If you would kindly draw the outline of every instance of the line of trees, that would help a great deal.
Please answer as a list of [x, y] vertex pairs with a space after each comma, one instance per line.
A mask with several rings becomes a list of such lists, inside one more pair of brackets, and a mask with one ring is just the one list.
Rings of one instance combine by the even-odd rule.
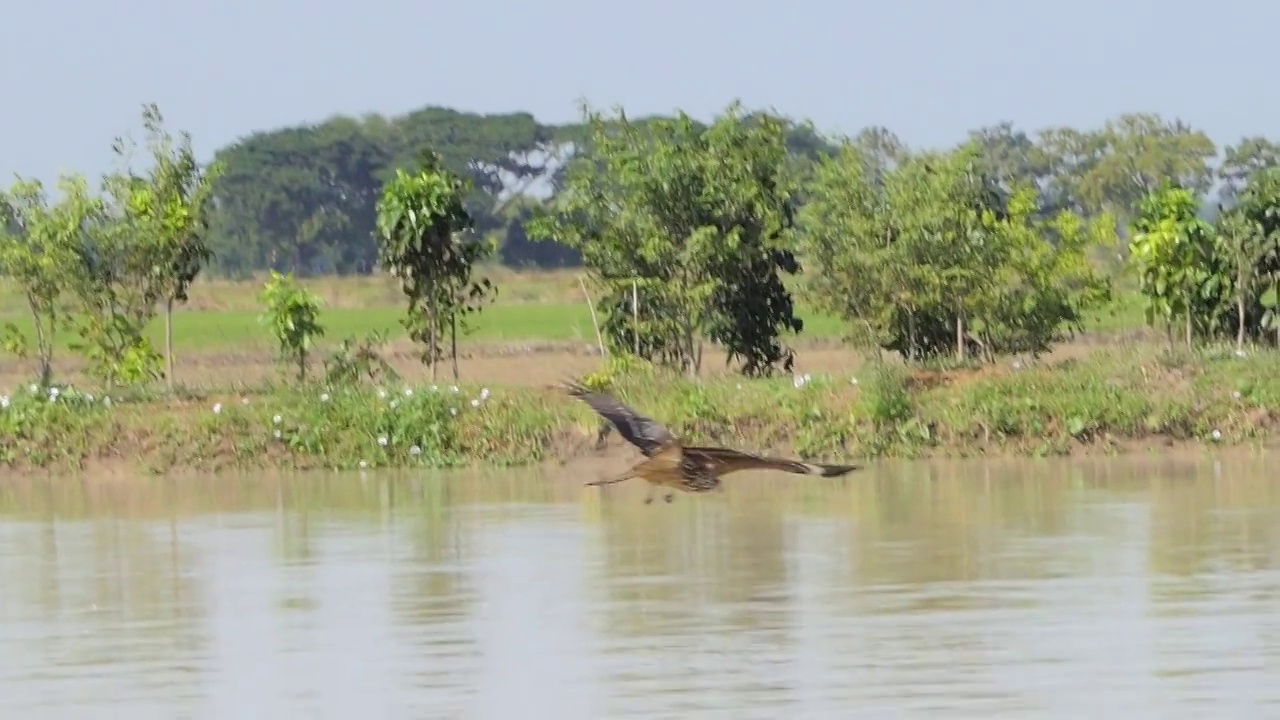
[[[797, 295], [846, 319], [854, 341], [917, 361], [946, 356], [992, 361], [1005, 353], [1041, 353], [1109, 299], [1117, 273], [1133, 273], [1148, 304], [1148, 318], [1189, 343], [1220, 336], [1280, 342], [1277, 293], [1280, 278], [1280, 149], [1262, 138], [1245, 139], [1212, 167], [1216, 149], [1203, 133], [1153, 115], [1125, 115], [1096, 131], [1046, 130], [1034, 139], [1006, 124], [976, 132], [952, 150], [912, 151], [883, 127], [842, 139], [824, 138], [807, 125], [733, 104], [708, 125], [686, 115], [632, 119], [583, 107], [581, 124], [548, 130], [525, 114], [486, 118], [430, 108], [398, 122], [335, 119], [320, 127], [256, 135], [218, 154], [210, 169], [195, 164], [188, 137], [174, 144], [153, 105], [143, 112], [154, 169], [144, 175], [127, 168], [104, 177], [98, 194], [80, 176], [63, 179], [63, 199], [50, 205], [38, 184], [19, 180], [3, 197], [0, 266], [22, 289], [36, 322], [35, 343], [46, 378], [61, 318], [74, 318], [79, 348], [107, 382], [155, 378], [158, 357], [141, 331], [159, 307], [170, 311], [202, 268], [390, 272], [401, 280], [408, 301], [405, 324], [435, 368], [446, 332], [455, 348], [458, 324], [492, 298], [494, 288], [471, 272], [495, 252], [510, 262], [513, 233], [530, 258], [543, 247], [580, 263], [597, 288], [604, 332], [612, 348], [699, 373], [705, 342], [717, 343], [750, 376], [790, 367], [794, 355], [783, 340], [804, 328], [794, 309]], [[528, 183], [541, 176], [553, 191], [541, 200], [505, 195], [510, 177]], [[5, 341], [20, 352], [27, 341], [10, 328]]]
[[[318, 124], [255, 133], [217, 152], [215, 158], [225, 170], [216, 183], [209, 243], [216, 255], [209, 272], [239, 277], [269, 269], [301, 275], [365, 274], [376, 270], [375, 207], [383, 184], [428, 146], [441, 155], [442, 166], [470, 182], [464, 203], [478, 234], [497, 245], [496, 259], [509, 266], [558, 267], [580, 265], [581, 254], [560, 244], [531, 242], [524, 227], [546, 200], [564, 191], [570, 158], [582, 152], [593, 131], [589, 120], [559, 125], [541, 123], [528, 113], [482, 115], [428, 106], [400, 117], [336, 117]], [[1006, 122], [975, 130], [968, 136], [1000, 184], [1027, 183], [1038, 189], [1037, 203], [1048, 212], [1066, 209], [1091, 219], [1105, 212], [1115, 217], [1122, 240], [1140, 200], [1168, 178], [1195, 192], [1206, 218], [1212, 220], [1219, 202], [1229, 206], [1252, 171], [1274, 165], [1280, 157], [1280, 146], [1262, 137], [1251, 137], [1221, 149], [1202, 131], [1150, 112], [1121, 115], [1096, 128], [1052, 127], [1029, 132]], [[846, 140], [819, 134], [810, 124], [780, 117], [791, 162], [800, 170], [839, 154]], [[872, 126], [849, 140], [883, 168], [916, 153], [889, 129]], [[638, 127], [680, 119], [671, 117], [647, 117], [628, 121]], [[1117, 252], [1127, 254], [1127, 245], [1121, 241]], [[705, 124], [690, 120], [694, 128], [705, 129]]]
[[[41, 384], [48, 385], [60, 333], [70, 330], [75, 339], [68, 345], [88, 361], [89, 372], [110, 387], [120, 384], [139, 384], [164, 376], [172, 380], [172, 312], [175, 304], [186, 302], [188, 288], [212, 256], [206, 243], [212, 183], [221, 170], [216, 163], [204, 169], [196, 160], [187, 133], [175, 138], [167, 131], [157, 106], [145, 105], [142, 115], [150, 167], [144, 172], [133, 167], [135, 144], [129, 137], [117, 138], [112, 147], [121, 167], [103, 176], [96, 191], [82, 174], [63, 175], [58, 184], [59, 199], [51, 202], [41, 182], [18, 178], [8, 190], [0, 193], [0, 275], [20, 293], [35, 324], [32, 338], [10, 323], [3, 325], [3, 348], [20, 357], [36, 355]], [[165, 356], [169, 372], [162, 372], [162, 358], [143, 331], [162, 308], [166, 319]]]

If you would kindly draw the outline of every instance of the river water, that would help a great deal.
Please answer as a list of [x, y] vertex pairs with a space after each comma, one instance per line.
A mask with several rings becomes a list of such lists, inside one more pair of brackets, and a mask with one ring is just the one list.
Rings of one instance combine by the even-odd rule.
[[642, 485], [582, 488], [599, 468], [475, 475], [435, 473], [157, 478], [0, 478], [0, 718], [266, 718], [967, 717], [1280, 718], [1280, 462], [1254, 452], [1215, 456], [886, 464], [834, 481], [759, 474], [731, 480], [723, 493], [644, 505]]

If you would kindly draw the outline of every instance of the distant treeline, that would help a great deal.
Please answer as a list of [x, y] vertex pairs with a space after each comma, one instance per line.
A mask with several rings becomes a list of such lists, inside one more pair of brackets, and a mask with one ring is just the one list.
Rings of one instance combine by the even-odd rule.
[[[531, 243], [523, 228], [533, 208], [562, 185], [564, 168], [588, 134], [583, 124], [545, 125], [527, 113], [483, 115], [430, 106], [395, 119], [372, 115], [360, 119], [338, 116], [319, 124], [255, 133], [215, 154], [225, 168], [215, 185], [210, 247], [216, 253], [210, 271], [237, 277], [270, 268], [303, 276], [369, 273], [375, 266], [374, 207], [383, 182], [399, 167], [411, 166], [422, 147], [440, 153], [449, 169], [471, 179], [474, 188], [467, 201], [478, 232], [498, 243], [500, 261], [511, 267], [560, 267], [580, 264], [577, 251], [553, 243]], [[1139, 201], [1168, 178], [1197, 193], [1210, 220], [1218, 202], [1228, 203], [1249, 173], [1280, 161], [1280, 145], [1258, 136], [1221, 149], [1203, 132], [1155, 114], [1127, 114], [1094, 129], [1057, 127], [1028, 132], [1005, 122], [970, 132], [996, 176], [1005, 182], [1030, 181], [1038, 190], [1045, 210], [1071, 209], [1088, 217], [1107, 210], [1122, 220], [1132, 217]], [[844, 142], [853, 142], [885, 168], [897, 164], [913, 152], [888, 128], [871, 127], [848, 139], [822, 136], [809, 123], [787, 120], [787, 143], [798, 172], [805, 173], [816, 159], [836, 153]]]

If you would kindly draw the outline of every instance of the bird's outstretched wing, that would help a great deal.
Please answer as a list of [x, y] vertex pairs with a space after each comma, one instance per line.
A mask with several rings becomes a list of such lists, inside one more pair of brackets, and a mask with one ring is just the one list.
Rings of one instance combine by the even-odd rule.
[[624, 438], [641, 450], [644, 455], [652, 457], [660, 450], [676, 440], [675, 436], [667, 429], [652, 419], [641, 415], [629, 407], [608, 394], [594, 392], [579, 383], [572, 381], [564, 381], [564, 387], [570, 395], [583, 401], [615, 427]]
[[823, 477], [838, 477], [859, 469], [861, 465], [838, 465], [815, 463], [808, 463], [797, 460], [756, 455], [726, 448], [685, 446], [683, 450], [684, 456], [704, 459], [720, 475], [751, 469], [771, 469], [797, 474], [817, 475]]

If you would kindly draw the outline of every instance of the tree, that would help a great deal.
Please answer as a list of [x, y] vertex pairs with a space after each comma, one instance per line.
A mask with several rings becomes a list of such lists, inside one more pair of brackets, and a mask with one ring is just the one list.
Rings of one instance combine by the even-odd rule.
[[1146, 317], [1150, 325], [1158, 318], [1165, 319], [1171, 338], [1174, 318], [1183, 317], [1185, 343], [1191, 348], [1197, 319], [1201, 320], [1201, 331], [1211, 330], [1204, 321], [1214, 314], [1212, 310], [1228, 287], [1218, 272], [1217, 263], [1221, 256], [1216, 247], [1213, 227], [1197, 216], [1198, 204], [1194, 191], [1167, 180], [1139, 204], [1138, 215], [1131, 224], [1133, 235], [1130, 245], [1131, 257], [1139, 272], [1140, 290], [1147, 300]]
[[[67, 283], [66, 271], [70, 244], [74, 237], [70, 230], [79, 226], [77, 218], [69, 213], [88, 211], [88, 207], [56, 206], [50, 209], [41, 182], [18, 179], [7, 193], [0, 193], [0, 274], [7, 277], [19, 287], [33, 320], [40, 386], [45, 387], [51, 382], [53, 358], [58, 328], [65, 319], [61, 299]], [[10, 324], [7, 329], [16, 350], [28, 345], [15, 325]], [[62, 179], [61, 183], [64, 187], [73, 180]]]
[[1109, 286], [1095, 274], [1084, 253], [1097, 242], [1114, 242], [1109, 217], [1093, 224], [1065, 210], [1043, 219], [1037, 192], [1030, 186], [1014, 184], [1012, 195], [1005, 195], [985, 169], [981, 146], [971, 142], [949, 153], [917, 153], [877, 182], [862, 150], [852, 144], [817, 168], [810, 201], [801, 211], [803, 246], [816, 272], [807, 279], [807, 291], [818, 305], [849, 320], [862, 343], [897, 351], [911, 361], [953, 353], [963, 358], [968, 345], [982, 349], [988, 361], [1002, 353], [1044, 351], [1063, 328], [1078, 326], [1082, 312], [1108, 298]]
[[[175, 302], [186, 303], [189, 286], [213, 256], [206, 243], [209, 218], [211, 184], [222, 169], [216, 164], [203, 172], [195, 158], [190, 135], [184, 132], [177, 144], [163, 126], [163, 118], [156, 104], [144, 105], [143, 116], [153, 166], [148, 176], [142, 179], [129, 171], [127, 178], [129, 189], [124, 212], [131, 216], [138, 240], [142, 241], [151, 263], [147, 278], [147, 297], [162, 300], [165, 306], [165, 346], [166, 382], [171, 391], [173, 386], [172, 314]], [[124, 141], [118, 138], [114, 149], [122, 158], [126, 153]]]
[[420, 156], [420, 168], [414, 175], [399, 169], [384, 187], [377, 208], [377, 229], [379, 241], [379, 262], [394, 276], [400, 279], [409, 304], [404, 324], [413, 339], [427, 345], [422, 357], [430, 364], [433, 381], [436, 377], [436, 364], [441, 356], [439, 338], [446, 322], [450, 327], [454, 378], [458, 377], [456, 333], [460, 316], [479, 309], [482, 302], [494, 289], [487, 278], [473, 282], [471, 275], [475, 264], [491, 250], [468, 232], [475, 225], [464, 204], [468, 183], [443, 167], [439, 153], [425, 149]]
[[1224, 249], [1229, 253], [1234, 273], [1237, 318], [1237, 342], [1242, 344], [1244, 336], [1251, 331], [1274, 330], [1276, 343], [1280, 347], [1280, 168], [1270, 167], [1253, 173], [1236, 197], [1238, 202], [1220, 221], [1219, 235], [1226, 240]]
[[1222, 201], [1229, 206], [1235, 202], [1239, 193], [1254, 174], [1280, 165], [1280, 146], [1264, 137], [1244, 137], [1237, 145], [1225, 147], [1223, 158], [1217, 171], [1217, 177], [1224, 184], [1219, 193]]
[[269, 327], [277, 343], [281, 360], [296, 364], [299, 382], [305, 382], [309, 355], [316, 339], [324, 335], [324, 327], [319, 323], [320, 301], [313, 293], [297, 284], [293, 276], [271, 271], [270, 277], [264, 285], [259, 297], [265, 308], [258, 320]]
[[788, 171], [785, 123], [760, 112], [746, 117], [736, 102], [709, 126], [703, 127], [681, 112], [676, 119], [655, 118], [631, 123], [621, 111], [613, 119], [582, 108], [589, 134], [583, 151], [569, 164], [562, 193], [527, 228], [530, 238], [555, 241], [581, 251], [590, 278], [605, 291], [599, 303], [609, 326], [628, 329], [610, 338], [614, 346], [627, 353], [637, 345], [629, 322], [621, 322], [618, 313], [635, 287], [645, 310], [640, 330], [652, 343], [649, 349], [695, 377], [700, 370], [703, 338], [722, 343], [747, 374], [766, 374], [779, 364], [789, 367], [793, 353], [778, 342], [782, 331], [800, 332], [801, 325], [778, 273], [795, 273], [799, 268], [791, 248], [795, 179]]
[[144, 188], [141, 180], [117, 173], [103, 177], [104, 195], [93, 194], [82, 177], [66, 187], [64, 201], [78, 220], [69, 242], [71, 259], [67, 268], [70, 294], [74, 301], [74, 324], [79, 339], [70, 345], [88, 360], [90, 374], [104, 381], [107, 386], [144, 383], [159, 377], [162, 359], [145, 334], [145, 327], [155, 315], [158, 297], [152, 287], [154, 257], [143, 227], [129, 208], [134, 194]]

